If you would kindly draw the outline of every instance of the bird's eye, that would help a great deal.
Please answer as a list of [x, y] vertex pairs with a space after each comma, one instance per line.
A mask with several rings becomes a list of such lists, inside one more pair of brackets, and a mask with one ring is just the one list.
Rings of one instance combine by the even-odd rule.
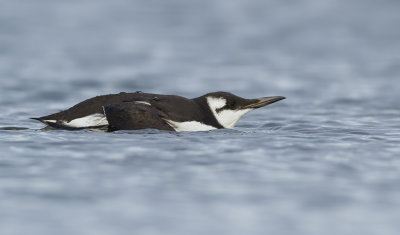
[[234, 108], [235, 106], [235, 102], [230, 102], [226, 105], [230, 108]]

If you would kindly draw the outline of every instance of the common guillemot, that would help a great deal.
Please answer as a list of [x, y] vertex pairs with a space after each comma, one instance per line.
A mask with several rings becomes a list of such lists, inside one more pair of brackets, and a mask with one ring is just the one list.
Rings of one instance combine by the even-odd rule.
[[64, 129], [71, 130], [82, 129], [105, 128], [109, 131], [123, 130], [154, 129], [173, 131], [206, 131], [225, 128], [233, 128], [242, 116], [252, 110], [263, 107], [286, 98], [281, 96], [267, 97], [252, 99], [247, 99], [239, 97], [227, 92], [214, 92], [192, 99], [188, 99], [180, 96], [172, 95], [164, 95], [144, 93], [141, 92], [129, 93], [122, 92], [118, 94], [104, 95], [88, 99], [66, 110], [46, 116], [38, 118], [32, 118], [43, 122], [49, 129]]

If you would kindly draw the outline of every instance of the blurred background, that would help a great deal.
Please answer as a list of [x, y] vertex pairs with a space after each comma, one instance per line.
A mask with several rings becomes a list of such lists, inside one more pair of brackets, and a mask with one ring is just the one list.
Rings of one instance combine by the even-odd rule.
[[312, 102], [323, 99], [346, 98], [389, 98], [398, 90], [400, 33], [398, 29], [400, 5], [396, 0], [384, 0], [379, 2], [368, 0], [335, 1], [331, 0], [275, 1], [193, 1], [171, 0], [127, 1], [123, 0], [109, 1], [52, 1], [48, 0], [27, 1], [3, 1], [1, 2], [0, 29], [1, 88], [13, 95], [7, 102], [18, 99], [42, 99], [53, 105], [68, 98], [73, 103], [89, 96], [122, 91], [142, 90], [149, 92], [174, 93], [192, 97], [216, 90], [225, 90], [246, 95], [290, 95], [291, 101]]
[[[230, 0], [145, 0], [58, 0], [0, 0], [0, 128], [0, 231], [2, 235], [25, 234], [203, 234], [398, 234], [400, 215], [399, 161], [400, 127], [400, 0]], [[289, 99], [249, 115], [239, 122], [237, 130], [197, 134], [133, 133], [48, 132], [38, 131], [43, 125], [27, 118], [46, 115], [69, 107], [83, 100], [97, 95], [137, 90], [151, 93], [174, 94], [193, 98], [212, 91], [227, 91], [247, 98], [280, 95]], [[7, 127], [29, 128], [17, 132]]]

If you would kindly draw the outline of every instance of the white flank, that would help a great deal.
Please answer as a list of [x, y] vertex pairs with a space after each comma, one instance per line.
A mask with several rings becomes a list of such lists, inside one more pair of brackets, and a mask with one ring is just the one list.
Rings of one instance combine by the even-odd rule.
[[225, 106], [226, 104], [226, 100], [222, 98], [208, 97], [207, 98], [207, 102], [213, 114], [219, 123], [225, 128], [233, 128], [243, 115], [254, 109], [231, 110], [227, 109], [217, 112], [217, 110]]
[[56, 123], [56, 120], [43, 120], [46, 122], [52, 123]]
[[135, 103], [139, 104], [143, 104], [151, 106], [152, 105], [148, 102], [144, 101], [135, 101]]
[[108, 125], [108, 122], [105, 116], [105, 115], [98, 113], [76, 119], [72, 120], [69, 122], [63, 121], [63, 124], [66, 126], [79, 128], [90, 127], [103, 126]]
[[196, 121], [178, 122], [173, 121], [164, 119], [172, 128], [174, 128], [176, 132], [193, 131], [207, 131], [214, 130], [217, 128], [207, 125], [206, 125]]

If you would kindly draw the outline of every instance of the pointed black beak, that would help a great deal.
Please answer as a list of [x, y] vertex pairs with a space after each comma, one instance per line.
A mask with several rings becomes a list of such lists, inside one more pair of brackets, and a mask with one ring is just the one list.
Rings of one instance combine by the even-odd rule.
[[266, 97], [255, 99], [249, 100], [249, 104], [243, 107], [243, 109], [255, 109], [263, 107], [279, 101], [285, 99], [285, 97], [279, 96], [275, 96], [273, 97]]

